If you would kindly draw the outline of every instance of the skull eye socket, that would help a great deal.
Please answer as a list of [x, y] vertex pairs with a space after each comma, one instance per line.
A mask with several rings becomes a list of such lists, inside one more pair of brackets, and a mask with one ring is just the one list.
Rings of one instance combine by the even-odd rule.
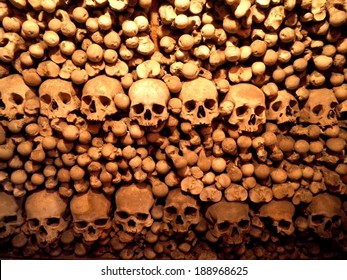
[[58, 226], [60, 222], [60, 218], [54, 217], [50, 217], [52, 218], [48, 218], [47, 221], [47, 225], [50, 226]]
[[133, 109], [136, 114], [141, 114], [144, 110], [144, 108], [143, 104], [137, 104], [132, 107]]
[[319, 114], [320, 116], [323, 112], [323, 106], [319, 104], [320, 105], [315, 106], [312, 110], [313, 113], [318, 116]]
[[162, 114], [164, 110], [165, 107], [159, 104], [154, 104], [152, 108], [153, 112], [157, 114]]
[[217, 225], [219, 231], [225, 231], [229, 229], [230, 225], [230, 223], [226, 221], [222, 222]]
[[185, 208], [184, 213], [185, 216], [195, 216], [197, 213], [197, 209], [193, 207], [189, 207], [189, 206]]
[[272, 225], [272, 219], [269, 217], [260, 217], [260, 219], [263, 224], [269, 226], [267, 225]]
[[39, 220], [35, 218], [31, 219], [28, 220], [29, 227], [34, 228], [38, 227], [40, 224]]
[[22, 104], [24, 100], [23, 97], [15, 93], [12, 93], [12, 99], [15, 104], [20, 105]]
[[4, 220], [5, 223], [11, 223], [17, 221], [17, 217], [16, 215], [12, 215], [10, 216], [5, 216], [3, 220]]
[[137, 219], [143, 221], [144, 221], [148, 218], [148, 214], [144, 213], [137, 213], [136, 216]]
[[339, 104], [335, 102], [333, 102], [330, 104], [330, 108], [333, 109]]
[[236, 114], [237, 116], [241, 116], [247, 113], [248, 109], [248, 107], [244, 105], [243, 106], [236, 108]]
[[324, 222], [325, 216], [323, 215], [313, 215], [312, 218], [312, 222], [315, 224], [322, 224]]
[[238, 227], [244, 229], [248, 228], [250, 224], [250, 221], [248, 220], [242, 220], [238, 222]]
[[280, 220], [278, 224], [280, 228], [287, 229], [289, 229], [291, 225], [292, 224], [288, 221], [284, 220]]
[[105, 226], [108, 221], [108, 219], [104, 218], [102, 219], [98, 219], [94, 221], [96, 222], [94, 222], [96, 226]]
[[50, 96], [47, 94], [45, 94], [41, 96], [40, 99], [43, 103], [48, 104], [50, 104], [52, 100]]
[[85, 96], [82, 98], [83, 102], [85, 102], [88, 106], [90, 104], [92, 100], [90, 96]]
[[216, 103], [216, 101], [212, 99], [206, 99], [204, 103], [205, 108], [209, 109], [209, 110], [213, 109]]
[[165, 212], [169, 215], [173, 215], [177, 214], [177, 210], [174, 206], [170, 206], [170, 207], [165, 208]]
[[189, 112], [193, 111], [196, 107], [196, 102], [193, 100], [189, 100], [191, 101], [187, 101], [185, 104], [185, 106], [188, 112]]
[[297, 105], [297, 101], [293, 100], [292, 99], [289, 103], [290, 108], [291, 107], [295, 107]]
[[117, 216], [121, 219], [127, 219], [129, 217], [128, 213], [127, 213], [123, 211], [118, 211], [120, 212], [116, 212]]
[[340, 223], [341, 219], [341, 217], [337, 215], [336, 215], [332, 217], [332, 222], [335, 223]]
[[259, 116], [265, 111], [265, 107], [261, 106], [257, 106], [255, 109], [255, 113], [258, 117]]
[[281, 107], [282, 105], [282, 101], [278, 101], [274, 103], [273, 103], [271, 107], [273, 111], [277, 112]]
[[71, 98], [70, 94], [62, 92], [60, 92], [59, 95], [58, 95], [61, 100], [64, 104], [68, 104], [71, 100]]
[[99, 99], [102, 105], [105, 107], [109, 106], [110, 104], [111, 103], [109, 98], [102, 96], [100, 96]]
[[83, 229], [87, 227], [88, 223], [85, 221], [79, 221], [74, 223], [77, 228], [79, 229]]

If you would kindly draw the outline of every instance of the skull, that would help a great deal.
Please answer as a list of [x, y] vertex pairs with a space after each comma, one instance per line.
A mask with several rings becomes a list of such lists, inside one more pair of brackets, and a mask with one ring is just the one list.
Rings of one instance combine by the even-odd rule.
[[303, 109], [300, 112], [300, 121], [304, 123], [316, 124], [320, 126], [321, 128], [325, 128], [329, 126], [334, 126], [338, 124], [337, 117], [337, 108], [338, 102], [332, 90], [324, 88], [322, 89], [315, 89], [310, 91], [309, 97], [305, 104]]
[[41, 84], [39, 89], [40, 107], [41, 107], [40, 111], [42, 115], [46, 116], [50, 119], [55, 118], [67, 118], [68, 114], [75, 110], [79, 109], [80, 105], [80, 101], [77, 96], [74, 88], [71, 82], [67, 81], [58, 78], [56, 79], [49, 79], [45, 81]]
[[13, 234], [14, 234], [16, 229], [23, 224], [24, 220], [21, 214], [21, 210], [14, 197], [14, 196], [8, 194], [4, 192], [0, 192], [0, 239], [5, 238]]
[[231, 115], [228, 121], [229, 123], [238, 127], [238, 131], [240, 132], [244, 131], [249, 132], [258, 132], [260, 129], [260, 125], [266, 123], [265, 102], [265, 96], [263, 92], [257, 87], [251, 84], [242, 83], [231, 86], [228, 92], [220, 106], [220, 110], [223, 116]]
[[175, 189], [170, 191], [166, 199], [163, 216], [163, 221], [171, 225], [174, 232], [182, 233], [187, 231], [191, 225], [195, 225], [199, 223], [201, 218], [200, 213], [200, 207], [198, 204], [196, 199], [189, 195], [182, 192], [181, 189]]
[[146, 79], [138, 80], [132, 84], [129, 90], [129, 97], [131, 101], [130, 107], [130, 111], [129, 115], [131, 119], [135, 120], [142, 126], [148, 129], [153, 132], [157, 132], [161, 130], [169, 116], [167, 105], [170, 97], [170, 93], [166, 85], [163, 81], [155, 79], [148, 78]]
[[273, 200], [266, 205], [261, 206], [259, 216], [266, 226], [270, 227], [275, 228], [278, 234], [283, 235], [290, 235], [294, 233], [295, 229], [294, 225], [293, 218], [295, 211], [295, 207], [291, 202], [287, 201], [277, 201]]
[[296, 118], [298, 117], [299, 110], [298, 103], [294, 96], [289, 93], [285, 90], [279, 90], [277, 97], [270, 101], [268, 108], [266, 112], [266, 119], [269, 120], [275, 121], [279, 124], [288, 123], [292, 123], [296, 122]]
[[49, 191], [45, 189], [30, 195], [27, 199], [25, 205], [27, 225], [29, 233], [35, 235], [37, 242], [41, 245], [51, 244], [59, 238], [61, 233], [69, 226], [69, 217], [67, 217], [67, 201], [61, 197], [57, 191]]
[[111, 208], [111, 202], [104, 194], [89, 190], [88, 192], [75, 195], [72, 199], [70, 203], [70, 208], [73, 219], [73, 231], [78, 235], [82, 235], [84, 242], [93, 242], [99, 239], [103, 234], [108, 232], [112, 225], [110, 216]]
[[210, 125], [214, 118], [215, 118], [219, 115], [218, 106], [218, 94], [217, 89], [214, 83], [206, 78], [198, 77], [199, 78], [190, 81], [184, 82], [179, 96], [183, 104], [180, 116], [184, 119], [189, 121], [193, 125]]
[[18, 74], [13, 74], [1, 79], [0, 80], [0, 116], [5, 116], [8, 120], [21, 119], [25, 113], [32, 114], [37, 114], [35, 109], [33, 113], [26, 110], [26, 103], [30, 100], [37, 100], [35, 93], [26, 85], [22, 77]]
[[114, 220], [115, 224], [120, 225], [125, 232], [132, 233], [140, 233], [144, 227], [150, 227], [153, 222], [150, 212], [150, 210], [154, 204], [154, 200], [151, 189], [148, 185], [144, 184], [132, 184], [128, 186], [123, 186], [117, 191], [115, 196], [116, 206], [117, 207], [114, 216]]
[[210, 206], [207, 210], [206, 214], [206, 218], [209, 224], [210, 232], [215, 238], [222, 238], [224, 242], [230, 245], [242, 243], [245, 237], [250, 231], [250, 225], [249, 208], [247, 204], [239, 202], [228, 202], [223, 200]]
[[90, 80], [84, 85], [82, 95], [82, 99], [81, 112], [86, 115], [88, 120], [100, 121], [104, 121], [107, 116], [115, 114], [117, 110], [114, 99], [117, 94], [124, 94], [124, 92], [121, 84], [118, 80], [104, 75], [100, 75]]
[[309, 228], [322, 238], [330, 238], [338, 236], [341, 232], [342, 219], [344, 218], [344, 213], [342, 209], [342, 204], [340, 199], [336, 196], [331, 195], [327, 193], [323, 193], [315, 196], [312, 201], [307, 208], [308, 219], [309, 223]]

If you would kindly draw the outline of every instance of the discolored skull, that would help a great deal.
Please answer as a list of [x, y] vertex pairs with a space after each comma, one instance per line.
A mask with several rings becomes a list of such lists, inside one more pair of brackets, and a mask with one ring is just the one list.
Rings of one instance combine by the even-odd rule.
[[342, 209], [342, 204], [340, 199], [336, 196], [331, 195], [328, 193], [323, 193], [315, 196], [312, 201], [307, 208], [308, 220], [308, 226], [318, 235], [322, 238], [330, 238], [337, 237], [341, 232], [342, 220], [345, 214]]
[[178, 232], [180, 233], [187, 232], [191, 225], [195, 225], [199, 223], [201, 218], [200, 213], [200, 207], [196, 199], [189, 195], [182, 192], [181, 189], [175, 189], [170, 191], [166, 199], [163, 216], [163, 221], [171, 226], [174, 232]]
[[260, 218], [268, 229], [274, 228], [278, 234], [283, 235], [290, 235], [294, 233], [295, 229], [294, 225], [293, 218], [295, 212], [295, 208], [293, 204], [288, 201], [277, 201], [273, 200], [268, 203], [261, 206], [259, 216]]
[[27, 199], [25, 205], [26, 217], [29, 233], [35, 235], [37, 242], [41, 245], [51, 244], [59, 238], [61, 233], [68, 227], [70, 219], [67, 215], [68, 205], [67, 200], [62, 198], [57, 191], [49, 191], [45, 189], [30, 195]]
[[80, 108], [80, 101], [74, 88], [71, 82], [67, 81], [58, 78], [56, 79], [49, 79], [45, 81], [41, 84], [39, 89], [40, 107], [40, 111], [42, 115], [46, 116], [50, 119], [55, 118], [66, 118], [71, 112]]
[[148, 78], [146, 79], [138, 80], [132, 84], [129, 90], [129, 97], [131, 101], [130, 107], [130, 111], [129, 115], [131, 119], [135, 120], [142, 126], [147, 128], [154, 132], [160, 131], [163, 127], [165, 123], [169, 116], [167, 105], [170, 97], [170, 93], [166, 85], [163, 81], [155, 79]]
[[114, 214], [114, 220], [115, 224], [120, 225], [125, 232], [132, 233], [139, 233], [146, 227], [150, 227], [153, 222], [150, 212], [150, 210], [154, 204], [154, 200], [150, 186], [143, 184], [132, 184], [128, 186], [123, 186], [117, 191], [115, 196], [116, 204], [116, 210]]
[[239, 132], [245, 131], [246, 132], [259, 132], [261, 125], [266, 122], [265, 101], [265, 96], [263, 92], [257, 87], [251, 84], [242, 83], [231, 86], [228, 92], [220, 106], [220, 110], [222, 115], [226, 116], [230, 115], [228, 122], [233, 125], [237, 126]]
[[285, 90], [279, 90], [277, 97], [270, 101], [266, 113], [266, 120], [276, 121], [277, 124], [290, 123], [294, 123], [299, 115], [299, 110], [298, 103], [294, 96], [289, 93]]
[[20, 119], [26, 114], [34, 114], [38, 113], [37, 110], [31, 112], [26, 109], [26, 105], [28, 102], [31, 103], [39, 100], [38, 99], [34, 92], [26, 85], [21, 75], [17, 74], [14, 74], [0, 79], [0, 115], [8, 119], [9, 120]]
[[8, 194], [4, 192], [0, 192], [0, 239], [5, 238], [15, 233], [15, 230], [21, 226], [24, 222], [24, 220], [22, 216], [22, 212], [14, 197], [14, 196]]
[[218, 106], [218, 94], [217, 89], [214, 83], [206, 78], [199, 77], [195, 79], [190, 81], [184, 82], [180, 93], [179, 97], [182, 102], [182, 108], [180, 116], [184, 119], [189, 121], [193, 125], [208, 125], [219, 115]]
[[239, 202], [228, 202], [223, 200], [208, 207], [206, 214], [206, 218], [209, 224], [210, 232], [217, 239], [221, 237], [225, 243], [230, 245], [242, 243], [250, 230], [250, 225], [249, 208], [247, 204]]
[[305, 104], [303, 109], [300, 112], [300, 121], [303, 123], [317, 124], [322, 128], [324, 128], [337, 125], [338, 121], [337, 120], [337, 108], [338, 102], [332, 90], [327, 89], [323, 88], [321, 89], [315, 89], [310, 91], [309, 97]]

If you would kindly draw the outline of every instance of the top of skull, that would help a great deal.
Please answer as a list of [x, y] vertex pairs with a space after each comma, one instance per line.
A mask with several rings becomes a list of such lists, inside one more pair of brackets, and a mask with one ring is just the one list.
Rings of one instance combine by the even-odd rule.
[[307, 210], [308, 214], [325, 214], [331, 217], [332, 217], [338, 213], [343, 213], [341, 201], [339, 197], [332, 195], [328, 193], [322, 193], [313, 197], [312, 201], [308, 207]]
[[114, 96], [118, 93], [124, 93], [123, 89], [121, 84], [117, 79], [109, 77], [105, 75], [100, 75], [91, 79], [86, 82], [83, 88], [82, 94], [84, 95], [103, 96], [110, 93], [110, 97], [114, 98]]
[[198, 77], [198, 78], [184, 82], [183, 83], [181, 91], [179, 97], [182, 100], [188, 100], [193, 99], [197, 101], [204, 101], [207, 97], [217, 99], [218, 97], [218, 93], [216, 85], [211, 81], [207, 79], [202, 77]]
[[262, 90], [260, 89], [256, 86], [251, 84], [245, 83], [241, 83], [234, 85], [230, 86], [229, 90], [225, 97], [223, 101], [230, 101], [235, 102], [233, 101], [237, 99], [240, 103], [244, 104], [248, 104], [248, 103], [253, 101], [261, 104], [265, 104], [265, 96]]
[[171, 190], [168, 194], [166, 200], [166, 204], [168, 205], [173, 203], [178, 204], [188, 204], [196, 206], [196, 208], [199, 208], [198, 204], [196, 199], [190, 195], [183, 192], [182, 191], [180, 188], [178, 188]]
[[244, 218], [248, 216], [249, 212], [249, 208], [248, 204], [240, 202], [231, 202], [223, 200], [212, 205], [207, 209], [206, 218], [211, 221], [215, 219], [214, 214], [218, 213], [218, 220], [223, 221], [231, 220], [229, 219], [231, 218], [236, 221], [240, 218]]
[[291, 202], [287, 201], [280, 201], [272, 200], [272, 201], [268, 203], [263, 205], [260, 209], [260, 216], [265, 217], [270, 217], [276, 220], [280, 220], [284, 217], [288, 217], [292, 218], [295, 212], [295, 208], [293, 204]]
[[[163, 98], [166, 105], [170, 97], [170, 93], [168, 88], [166, 84], [162, 81], [158, 79], [149, 78], [143, 79], [142, 79], [137, 81], [133, 83], [129, 89], [129, 97], [132, 101], [136, 99], [138, 95], [140, 95], [142, 100], [144, 100], [148, 103], [151, 103], [151, 101], [157, 101], [159, 97], [161, 99]], [[158, 93], [160, 93], [160, 96], [158, 96]]]
[[16, 202], [15, 197], [4, 192], [0, 192], [0, 217], [3, 217], [4, 213], [6, 215], [17, 215], [17, 212], [19, 207], [17, 203]]

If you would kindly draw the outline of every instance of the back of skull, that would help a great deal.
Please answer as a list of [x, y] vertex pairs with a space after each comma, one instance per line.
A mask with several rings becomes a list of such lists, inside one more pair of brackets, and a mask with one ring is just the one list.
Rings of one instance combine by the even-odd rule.
[[81, 112], [86, 116], [88, 120], [101, 121], [105, 120], [106, 116], [114, 115], [117, 111], [117, 109], [114, 100], [116, 94], [124, 94], [122, 86], [120, 82], [114, 78], [109, 77], [104, 75], [100, 75], [90, 80], [84, 85], [82, 93], [82, 97]]
[[201, 218], [200, 213], [200, 207], [196, 199], [188, 194], [183, 193], [180, 189], [175, 189], [170, 191], [166, 199], [164, 209], [163, 217], [163, 221], [171, 226], [174, 232], [187, 232], [191, 225], [195, 225], [199, 223]]
[[200, 77], [190, 81], [184, 82], [179, 96], [182, 102], [182, 108], [180, 116], [184, 119], [188, 121], [193, 125], [208, 125], [219, 115], [218, 104], [218, 93], [215, 84], [211, 81], [205, 78]]
[[49, 191], [45, 189], [32, 194], [27, 198], [25, 205], [26, 217], [28, 228], [30, 234], [34, 234], [38, 243], [45, 244], [45, 243], [49, 244], [55, 241], [59, 238], [61, 232], [65, 230], [70, 222], [66, 218], [67, 214], [68, 204], [66, 200], [60, 197], [59, 193], [56, 191]]
[[249, 205], [239, 202], [233, 202], [221, 201], [214, 204], [208, 208], [206, 214], [206, 218], [209, 224], [210, 232], [214, 237], [219, 238], [221, 237], [225, 243], [230, 244], [239, 244], [243, 242], [250, 229]]
[[21, 214], [21, 211], [18, 205], [14, 196], [8, 194], [4, 192], [0, 192], [0, 239], [5, 238], [15, 233], [16, 229], [23, 224], [24, 220]]
[[46, 80], [41, 84], [39, 89], [40, 109], [40, 113], [50, 119], [55, 118], [67, 118], [68, 114], [75, 110], [79, 109], [80, 105], [80, 101], [77, 96], [74, 88], [71, 82], [67, 81], [58, 78], [56, 79], [50, 79]]
[[121, 227], [125, 231], [131, 233], [139, 233], [146, 227], [150, 227], [153, 222], [150, 211], [154, 203], [154, 200], [150, 186], [143, 184], [132, 184], [128, 186], [123, 186], [117, 191], [115, 196], [116, 206], [116, 210], [114, 216], [114, 220], [115, 224]]
[[90, 242], [98, 240], [102, 235], [106, 231], [111, 228], [111, 220], [110, 216], [111, 210], [111, 201], [102, 193], [95, 192], [90, 189], [87, 193], [79, 194], [74, 196], [70, 203], [70, 208], [73, 219], [73, 231], [78, 235], [82, 235], [84, 241]]
[[134, 82], [129, 89], [129, 97], [131, 102], [130, 107], [130, 111], [129, 115], [132, 120], [136, 120], [141, 126], [150, 127], [156, 127], [161, 125], [168, 119], [169, 115], [167, 108], [167, 104], [170, 97], [170, 93], [166, 85], [163, 81], [155, 79], [148, 78]]
[[344, 213], [342, 209], [342, 204], [340, 198], [337, 197], [328, 193], [322, 193], [314, 197], [312, 201], [309, 205], [307, 209], [308, 218], [309, 224], [309, 228], [313, 230], [316, 234], [323, 238], [330, 238], [335, 237], [341, 233], [342, 220], [344, 217]]
[[295, 212], [295, 207], [291, 202], [287, 201], [278, 201], [272, 200], [272, 201], [264, 205], [260, 209], [259, 215], [264, 224], [270, 231], [273, 227], [277, 233], [283, 235], [292, 235], [295, 229], [293, 221], [293, 217]]

